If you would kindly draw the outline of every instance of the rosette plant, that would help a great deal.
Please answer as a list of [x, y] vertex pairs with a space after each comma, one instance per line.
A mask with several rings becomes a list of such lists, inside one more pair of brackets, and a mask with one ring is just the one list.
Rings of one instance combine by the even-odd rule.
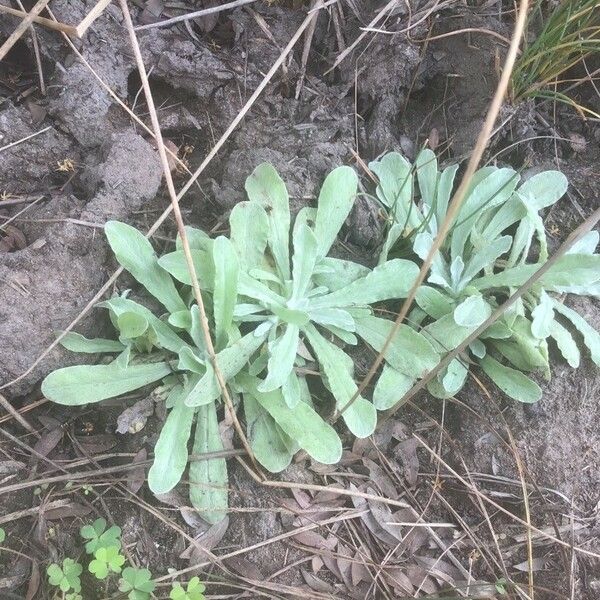
[[[333, 412], [326, 402], [313, 400], [306, 378], [306, 361], [315, 362], [322, 380], [350, 432], [359, 438], [368, 436], [375, 430], [377, 409], [389, 408], [402, 386], [407, 387], [438, 363], [440, 356], [426, 336], [408, 326], [401, 327], [388, 352], [382, 374], [374, 389], [373, 401], [356, 394], [353, 361], [345, 349], [361, 339], [376, 352], [382, 348], [393, 323], [374, 314], [373, 305], [381, 301], [405, 297], [419, 271], [414, 262], [398, 258], [383, 262], [373, 269], [328, 255], [352, 207], [357, 193], [357, 176], [351, 168], [341, 166], [326, 177], [315, 208], [303, 208], [292, 223], [286, 186], [272, 166], [264, 163], [245, 181], [248, 200], [235, 206], [230, 215], [230, 236], [213, 239], [199, 229], [186, 229], [216, 351], [216, 364], [245, 420], [247, 435], [256, 458], [266, 468], [275, 473], [287, 467], [300, 448], [317, 461], [331, 464], [341, 459], [342, 445], [339, 435], [325, 417]], [[77, 334], [67, 334], [62, 343], [72, 351], [112, 354], [105, 364], [71, 366], [53, 372], [43, 381], [42, 390], [47, 398], [65, 405], [82, 405], [115, 397], [151, 385], [157, 386], [169, 412], [154, 449], [154, 461], [148, 476], [149, 487], [157, 494], [167, 493], [181, 480], [191, 455], [223, 450], [218, 417], [222, 391], [207, 351], [198, 309], [193, 303], [190, 278], [179, 238], [174, 251], [158, 258], [148, 240], [132, 226], [112, 221], [104, 229], [117, 261], [161, 304], [159, 315], [123, 294], [100, 303], [108, 312], [119, 339], [87, 339]], [[189, 462], [190, 501], [210, 523], [223, 518], [227, 507], [227, 470], [224, 458], [196, 459]]]
[[[410, 325], [427, 337], [436, 350], [443, 354], [455, 348], [489, 317], [491, 313], [548, 260], [548, 241], [540, 211], [555, 204], [566, 193], [568, 182], [558, 170], [541, 172], [524, 181], [513, 169], [488, 166], [476, 172], [444, 244], [434, 260], [426, 285], [421, 286], [416, 297], [417, 306], [408, 317]], [[577, 367], [581, 361], [578, 346], [567, 324], [580, 334], [595, 363], [600, 365], [600, 335], [575, 311], [564, 304], [564, 293], [594, 296], [600, 295], [600, 256], [594, 253], [598, 242], [598, 231], [591, 231], [561, 258], [507, 311], [427, 386], [431, 394], [444, 398], [456, 394], [464, 385], [470, 365], [476, 364], [509, 396], [524, 403], [540, 400], [541, 388], [527, 375], [537, 371], [550, 378], [548, 342], [554, 343], [571, 366]], [[388, 228], [380, 259], [382, 265], [392, 256], [403, 256], [420, 261], [427, 256], [439, 226], [446, 216], [458, 165], [451, 165], [439, 173], [437, 159], [431, 150], [422, 150], [412, 166], [401, 154], [391, 153], [369, 165], [380, 181], [375, 194], [387, 212]]]

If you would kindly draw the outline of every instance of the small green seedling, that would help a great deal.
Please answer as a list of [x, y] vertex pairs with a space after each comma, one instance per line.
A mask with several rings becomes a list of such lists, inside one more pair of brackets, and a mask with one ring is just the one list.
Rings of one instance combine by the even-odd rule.
[[0, 544], [4, 542], [6, 538], [6, 534], [4, 529], [0, 527]]
[[72, 591], [78, 594], [81, 590], [80, 576], [83, 570], [82, 566], [71, 558], [65, 558], [61, 565], [54, 563], [49, 565], [47, 569], [48, 580], [51, 585], [57, 587], [63, 592], [67, 592]]
[[152, 580], [152, 576], [149, 570], [144, 568], [138, 569], [131, 567], [126, 567], [122, 573], [122, 577], [119, 583], [119, 590], [122, 592], [127, 592], [127, 597], [131, 600], [148, 600], [156, 586]]
[[125, 557], [121, 554], [118, 546], [112, 546], [108, 547], [99, 547], [94, 554], [94, 558], [88, 566], [89, 572], [95, 575], [96, 578], [102, 580], [106, 578], [110, 572], [120, 573], [122, 567], [125, 562]]
[[93, 524], [84, 526], [80, 529], [80, 533], [83, 538], [89, 540], [85, 545], [85, 549], [88, 554], [94, 554], [99, 548], [114, 547], [120, 548], [121, 544], [120, 540], [121, 530], [118, 526], [112, 526], [106, 530], [107, 523], [104, 518], [98, 518]]
[[206, 588], [203, 583], [201, 583], [198, 577], [193, 577], [188, 583], [186, 589], [179, 583], [174, 583], [169, 596], [171, 600], [205, 600], [204, 592]]

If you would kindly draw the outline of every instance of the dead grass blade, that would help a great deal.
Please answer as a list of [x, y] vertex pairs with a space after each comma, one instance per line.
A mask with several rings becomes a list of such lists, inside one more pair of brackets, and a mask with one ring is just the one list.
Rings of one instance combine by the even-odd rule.
[[0, 61], [3, 60], [10, 50], [14, 45], [31, 25], [35, 17], [41, 13], [49, 2], [49, 0], [38, 0], [31, 10], [22, 20], [13, 32], [0, 47]]

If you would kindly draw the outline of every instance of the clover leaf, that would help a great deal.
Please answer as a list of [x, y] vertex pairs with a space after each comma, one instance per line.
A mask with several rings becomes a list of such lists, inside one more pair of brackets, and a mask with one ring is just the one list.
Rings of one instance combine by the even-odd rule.
[[90, 562], [88, 569], [91, 573], [95, 575], [97, 579], [105, 579], [111, 571], [117, 573], [121, 573], [121, 568], [125, 561], [125, 557], [120, 554], [119, 547], [115, 546], [108, 547], [101, 547], [94, 553], [95, 559]]
[[204, 592], [206, 588], [204, 584], [200, 582], [199, 577], [194, 577], [187, 583], [187, 590], [179, 583], [174, 584], [169, 596], [171, 600], [205, 600]]
[[58, 587], [63, 592], [67, 592], [70, 590], [77, 592], [81, 592], [81, 583], [79, 577], [83, 570], [82, 566], [70, 558], [65, 558], [62, 563], [62, 566], [55, 563], [49, 565], [47, 569], [48, 580], [51, 585]]
[[156, 588], [155, 583], [151, 580], [152, 576], [149, 570], [144, 568], [138, 569], [132, 567], [128, 567], [123, 570], [122, 577], [119, 583], [119, 590], [122, 592], [129, 592], [128, 595], [129, 600], [147, 600], [150, 596], [151, 592]]
[[121, 529], [117, 526], [112, 526], [106, 530], [107, 521], [103, 518], [98, 518], [93, 524], [83, 526], [80, 531], [81, 536], [85, 539], [89, 540], [85, 545], [86, 552], [93, 555], [99, 548], [106, 547], [115, 547], [120, 548], [121, 544], [120, 541]]

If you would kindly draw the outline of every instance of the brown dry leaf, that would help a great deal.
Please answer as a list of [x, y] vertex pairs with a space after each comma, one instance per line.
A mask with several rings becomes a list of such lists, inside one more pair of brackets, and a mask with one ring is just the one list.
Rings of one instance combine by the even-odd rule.
[[27, 579], [30, 572], [30, 561], [24, 557], [18, 557], [7, 570], [7, 575], [0, 579], [0, 589], [17, 590]]
[[75, 436], [75, 437], [83, 452], [89, 455], [94, 455], [103, 453], [111, 449], [117, 445], [117, 438], [112, 434], [94, 434], [96, 435], [82, 436]]
[[146, 424], [147, 420], [154, 412], [154, 400], [152, 395], [136, 402], [130, 407], [124, 410], [117, 418], [117, 427], [116, 432], [122, 434], [128, 433], [133, 434], [140, 432]]
[[[371, 511], [363, 513], [360, 517], [370, 532], [381, 541], [390, 547], [394, 547], [399, 543], [396, 537], [386, 531], [377, 521]], [[365, 499], [353, 496], [352, 501], [356, 509], [361, 510], [367, 508], [367, 502]], [[356, 490], [357, 488], [351, 484], [349, 488]]]
[[587, 141], [583, 135], [576, 133], [569, 133], [568, 137], [570, 141], [570, 145], [574, 152], [578, 153], [582, 153], [586, 151], [587, 145]]
[[256, 581], [263, 581], [266, 577], [259, 568], [259, 567], [246, 558], [240, 556], [238, 557], [234, 557], [223, 561], [226, 567], [246, 578]]
[[[194, 19], [193, 21], [202, 32], [207, 33], [211, 32], [215, 27], [218, 23], [219, 13], [213, 13]], [[219, 4], [219, 0], [204, 0], [200, 3], [203, 8], [208, 8], [216, 6]]]
[[351, 572], [352, 568], [352, 555], [349, 549], [339, 541], [337, 551], [338, 555], [337, 560], [337, 565], [344, 585], [351, 591], [354, 586], [352, 580], [352, 576]]
[[40, 573], [38, 561], [32, 558], [31, 565], [31, 572], [27, 589], [26, 593], [25, 600], [33, 600], [39, 588], [40, 582]]
[[88, 506], [74, 502], [70, 502], [64, 505], [46, 510], [42, 509], [44, 516], [47, 520], [55, 520], [83, 516], [87, 515], [93, 510]]
[[412, 598], [413, 590], [415, 586], [409, 575], [406, 573], [404, 568], [400, 567], [385, 567], [382, 572], [382, 575], [385, 580], [395, 591], [398, 596], [402, 596], [410, 594]]
[[312, 558], [311, 563], [311, 567], [314, 573], [317, 573], [323, 566], [323, 561], [319, 555], [314, 555]]
[[213, 525], [207, 530], [194, 538], [195, 542], [188, 547], [180, 556], [180, 558], [189, 558], [190, 565], [194, 565], [206, 559], [207, 556], [206, 551], [210, 551], [221, 541], [227, 530], [229, 523], [229, 518], [227, 515], [223, 520]]
[[351, 564], [351, 575], [352, 585], [355, 587], [363, 581], [368, 581], [369, 583], [372, 579], [371, 575], [368, 569], [364, 563], [364, 558], [359, 550], [354, 554], [354, 560]]
[[[410, 555], [414, 554], [429, 538], [429, 534], [424, 527], [415, 527], [411, 528], [407, 526], [403, 529], [404, 537], [401, 547], [404, 550]], [[417, 516], [413, 510], [409, 509], [400, 509], [393, 514], [392, 523], [396, 522], [413, 523], [417, 522]]]
[[189, 507], [180, 494], [176, 490], [172, 490], [164, 494], [155, 494], [155, 496], [159, 501], [179, 509], [181, 515], [185, 522], [197, 532], [203, 532], [207, 530], [207, 523], [199, 517], [196, 511]]
[[337, 542], [337, 538], [327, 539], [321, 535], [314, 531], [309, 530], [296, 534], [293, 538], [296, 542], [313, 548], [324, 549], [331, 551], [335, 548]]
[[386, 497], [394, 500], [398, 499], [399, 495], [395, 485], [391, 479], [380, 466], [370, 459], [365, 457], [362, 460], [365, 467], [369, 470], [370, 480], [378, 487], [381, 494]]
[[439, 145], [440, 139], [440, 137], [439, 132], [437, 128], [433, 127], [430, 131], [428, 138], [428, 142], [429, 148], [433, 151], [435, 151]]
[[[544, 570], [548, 561], [547, 557], [536, 557], [531, 562], [531, 567], [534, 572]], [[526, 573], [529, 569], [529, 561], [524, 561], [513, 566], [513, 568]]]
[[417, 439], [410, 438], [400, 443], [399, 443], [395, 449], [395, 456], [400, 459], [403, 465], [405, 478], [410, 487], [414, 487], [417, 483], [419, 467], [419, 462], [416, 450], [418, 445]]
[[[146, 470], [143, 464], [128, 472], [127, 478], [127, 488], [134, 494], [138, 492], [142, 486], [146, 478]], [[144, 463], [147, 459], [147, 452], [145, 448], [143, 448], [137, 452], [132, 461], [133, 464], [140, 463]]]
[[333, 594], [335, 592], [335, 588], [331, 585], [315, 576], [315, 575], [304, 569], [300, 569], [303, 577], [308, 586], [312, 589], [317, 592], [329, 594]]
[[25, 236], [18, 228], [10, 224], [9, 224], [2, 227], [1, 232], [3, 234], [0, 238], [0, 253], [4, 252], [8, 252], [16, 250], [21, 250], [27, 247], [27, 242]]
[[455, 567], [442, 559], [423, 556], [415, 556], [417, 563], [425, 568], [430, 576], [438, 580], [438, 584], [447, 584], [454, 588], [456, 582], [463, 579], [461, 572]]
[[311, 506], [312, 500], [310, 496], [306, 491], [299, 489], [295, 488], [291, 488], [291, 492], [299, 506], [303, 509], [307, 509]]
[[[60, 442], [64, 434], [64, 429], [60, 426], [43, 433], [40, 439], [33, 445], [33, 450], [37, 453], [45, 457], [47, 457], [50, 453]], [[32, 455], [31, 463], [35, 464], [38, 460], [37, 456]]]
[[144, 8], [141, 13], [139, 17], [139, 22], [143, 25], [153, 23], [159, 21], [162, 13], [164, 9], [164, 4], [163, 0], [147, 0], [144, 4]]
[[415, 588], [419, 588], [426, 594], [433, 594], [437, 591], [437, 587], [432, 579], [428, 577], [427, 571], [415, 564], [412, 564], [407, 567], [407, 571], [406, 573], [410, 581]]

